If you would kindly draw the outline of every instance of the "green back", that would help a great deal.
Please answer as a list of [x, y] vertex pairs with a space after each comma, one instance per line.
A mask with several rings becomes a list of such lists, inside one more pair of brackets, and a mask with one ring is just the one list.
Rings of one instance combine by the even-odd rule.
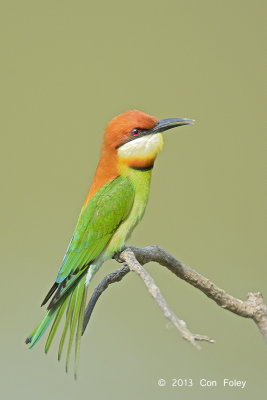
[[57, 276], [56, 282], [60, 284], [65, 280], [64, 287], [61, 288], [60, 295], [56, 300], [56, 302], [62, 297], [73, 283], [79, 279], [88, 265], [98, 257], [105, 247], [118, 227], [127, 217], [132, 207], [134, 199], [135, 193], [134, 187], [129, 178], [120, 176], [106, 184], [100, 189], [81, 212], [71, 241], [69, 245], [61, 267]]

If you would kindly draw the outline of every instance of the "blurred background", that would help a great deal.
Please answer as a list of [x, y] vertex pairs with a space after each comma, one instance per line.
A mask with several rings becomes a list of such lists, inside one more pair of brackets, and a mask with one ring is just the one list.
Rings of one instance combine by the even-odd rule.
[[[1, 186], [1, 395], [5, 398], [67, 400], [75, 398], [119, 399], [215, 399], [249, 399], [254, 395], [263, 398], [266, 387], [266, 347], [254, 323], [223, 310], [201, 293], [155, 263], [146, 266], [176, 314], [185, 321], [193, 332], [209, 335], [217, 341], [214, 345], [203, 343], [202, 350], [198, 351], [182, 339], [177, 331], [169, 325], [137, 276], [131, 274], [105, 292], [96, 307], [82, 343], [78, 381], [74, 381], [72, 373], [65, 374], [64, 363], [57, 363], [58, 335], [47, 357], [43, 353], [44, 339], [30, 352], [23, 342], [45, 313], [40, 304], [55, 278], [97, 165], [105, 125], [114, 116], [129, 109], [139, 109], [160, 118], [187, 117], [196, 119], [196, 125], [170, 131], [165, 134], [165, 147], [154, 168], [149, 204], [143, 221], [136, 229], [129, 243], [136, 246], [159, 245], [236, 297], [244, 299], [249, 291], [261, 291], [267, 300], [266, 250], [264, 244], [264, 190], [264, 110], [263, 91], [264, 69], [264, 2], [203, 0], [111, 2], [2, 0], [0, 8], [1, 73], [1, 168], [3, 175]], [[93, 282], [91, 291], [104, 276], [118, 267], [114, 260], [103, 265]], [[245, 389], [223, 387], [223, 378], [247, 380]], [[173, 378], [193, 379], [193, 388], [171, 386]], [[201, 388], [198, 381], [203, 378], [217, 381], [217, 388]], [[161, 377], [167, 381], [166, 387], [159, 387], [157, 382]]]

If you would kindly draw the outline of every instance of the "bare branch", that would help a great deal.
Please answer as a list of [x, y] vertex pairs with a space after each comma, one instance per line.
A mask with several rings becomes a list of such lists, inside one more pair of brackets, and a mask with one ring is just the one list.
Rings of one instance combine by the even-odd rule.
[[119, 282], [130, 270], [128, 266], [124, 266], [109, 274], [103, 278], [103, 279], [93, 292], [92, 296], [89, 301], [85, 311], [85, 312], [82, 335], [83, 334], [86, 328], [91, 316], [93, 310], [95, 306], [98, 299], [105, 289], [107, 289], [110, 284], [112, 283]]
[[196, 340], [202, 341], [215, 342], [206, 336], [191, 333], [188, 329], [185, 322], [177, 317], [172, 311], [163, 297], [159, 289], [155, 284], [153, 279], [148, 273], [140, 264], [136, 259], [134, 254], [132, 250], [128, 248], [122, 252], [120, 256], [122, 260], [125, 260], [131, 271], [135, 271], [144, 282], [150, 294], [154, 299], [162, 311], [164, 315], [177, 329], [181, 334], [183, 338], [187, 340], [196, 347], [200, 350], [200, 346], [196, 342]]
[[240, 316], [253, 319], [258, 327], [266, 342], [267, 342], [267, 308], [263, 300], [261, 293], [248, 293], [248, 299], [245, 301], [235, 298], [218, 287], [212, 282], [189, 267], [180, 262], [164, 250], [157, 246], [149, 246], [145, 248], [128, 247], [120, 253], [119, 258], [123, 261], [127, 262], [127, 265], [106, 276], [95, 290], [91, 299], [88, 304], [85, 314], [83, 332], [88, 323], [94, 307], [100, 295], [111, 283], [120, 281], [130, 270], [135, 271], [143, 280], [152, 296], [158, 304], [164, 314], [176, 327], [181, 332], [183, 337], [195, 345], [195, 340], [202, 340], [213, 341], [205, 336], [192, 334], [187, 328], [184, 321], [178, 319], [169, 308], [166, 302], [163, 298], [158, 288], [151, 277], [141, 266], [151, 261], [156, 262], [166, 267], [177, 276], [197, 288], [214, 301], [221, 307], [230, 311]]

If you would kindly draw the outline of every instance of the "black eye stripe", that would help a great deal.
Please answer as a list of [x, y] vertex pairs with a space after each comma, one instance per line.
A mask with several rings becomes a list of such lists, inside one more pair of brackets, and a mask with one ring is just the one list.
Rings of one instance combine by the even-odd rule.
[[[115, 147], [117, 149], [121, 147], [123, 145], [131, 141], [139, 138], [150, 134], [154, 132], [151, 130], [136, 128], [134, 128], [129, 132], [131, 132], [131, 136], [126, 140], [121, 143]], [[132, 131], [135, 129], [136, 129], [140, 132], [137, 134], [132, 134]]]

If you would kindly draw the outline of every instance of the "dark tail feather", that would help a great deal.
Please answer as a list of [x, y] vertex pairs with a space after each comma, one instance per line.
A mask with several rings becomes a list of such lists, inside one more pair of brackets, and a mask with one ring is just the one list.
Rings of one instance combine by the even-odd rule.
[[[69, 330], [69, 337], [66, 361], [66, 372], [68, 368], [73, 340], [75, 339], [75, 366], [74, 370], [76, 379], [77, 375], [77, 371], [81, 336], [83, 324], [86, 301], [87, 287], [85, 287], [86, 275], [84, 274], [75, 287], [71, 287], [46, 314], [41, 322], [27, 338], [25, 343], [30, 343], [30, 348], [32, 348], [42, 336], [53, 321], [52, 327], [45, 346], [45, 352], [47, 353], [64, 312], [67, 307], [66, 316], [66, 320], [61, 339], [59, 348], [58, 359], [60, 359], [67, 331]], [[51, 287], [50, 294], [52, 291]]]
[[47, 294], [41, 305], [42, 307], [45, 303], [46, 304], [50, 297], [51, 297], [58, 287], [58, 284], [59, 283], [55, 282]]

